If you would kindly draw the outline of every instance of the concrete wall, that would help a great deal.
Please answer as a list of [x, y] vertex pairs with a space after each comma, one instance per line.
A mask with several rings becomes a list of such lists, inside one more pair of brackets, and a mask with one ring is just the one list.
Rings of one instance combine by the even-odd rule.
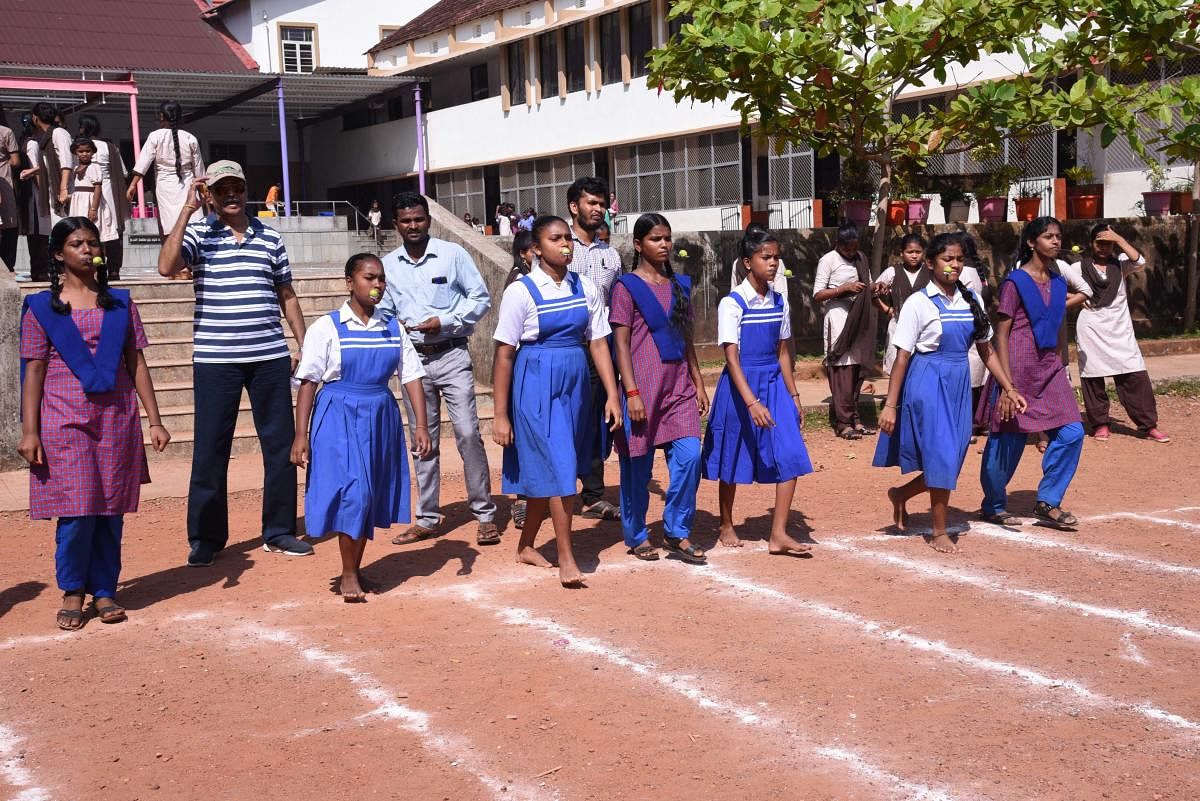
[[19, 319], [22, 300], [22, 293], [12, 274], [5, 270], [0, 270], [0, 319], [6, 322], [0, 328], [0, 470], [16, 469], [26, 464], [16, 452], [21, 430], [19, 421], [20, 399]]

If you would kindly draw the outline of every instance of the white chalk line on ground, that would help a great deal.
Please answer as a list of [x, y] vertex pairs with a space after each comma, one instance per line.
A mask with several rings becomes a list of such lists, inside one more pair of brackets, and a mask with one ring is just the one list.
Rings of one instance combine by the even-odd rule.
[[47, 790], [36, 785], [32, 772], [24, 764], [24, 754], [19, 747], [24, 740], [7, 727], [0, 723], [0, 776], [10, 785], [18, 790], [17, 794], [11, 797], [9, 801], [50, 801], [51, 796]]
[[1144, 656], [1138, 646], [1133, 642], [1131, 633], [1126, 632], [1121, 636], [1122, 653], [1122, 657], [1127, 660], [1142, 665], [1147, 665], [1148, 661]]
[[1084, 522], [1103, 522], [1123, 519], [1128, 520], [1134, 520], [1151, 523], [1158, 525], [1179, 528], [1192, 532], [1200, 532], [1200, 524], [1182, 521], [1157, 515], [1132, 512], [1114, 512], [1106, 514], [1091, 516], [1083, 519]]
[[487, 762], [468, 739], [460, 735], [439, 733], [430, 725], [430, 714], [401, 703], [397, 695], [369, 673], [352, 668], [348, 656], [307, 644], [292, 632], [277, 628], [266, 629], [249, 625], [238, 627], [237, 632], [247, 640], [285, 646], [296, 652], [306, 661], [347, 679], [360, 697], [376, 707], [359, 718], [381, 717], [393, 721], [402, 729], [416, 735], [426, 749], [437, 753], [449, 760], [451, 766], [471, 774], [498, 799], [544, 799], [548, 801], [559, 798], [558, 792], [535, 787], [523, 781], [503, 780], [494, 775]]
[[1047, 606], [1073, 611], [1082, 615], [1102, 618], [1119, 622], [1159, 634], [1200, 642], [1200, 632], [1155, 620], [1145, 610], [1133, 611], [1090, 604], [1044, 591], [1011, 586], [977, 574], [931, 562], [861, 549], [850, 541], [825, 540], [823, 546], [858, 559], [903, 568], [906, 575], [916, 574], [927, 578], [966, 585], [991, 593], [1019, 598]]
[[650, 681], [694, 703], [698, 708], [737, 720], [741, 724], [788, 736], [816, 756], [839, 763], [861, 778], [899, 790], [894, 796], [909, 801], [953, 801], [968, 798], [963, 795], [929, 787], [900, 777], [874, 765], [856, 752], [840, 746], [817, 744], [789, 728], [777, 719], [764, 715], [761, 711], [720, 697], [700, 687], [704, 682], [700, 677], [667, 672], [654, 665], [637, 659], [618, 648], [599, 639], [581, 634], [551, 619], [539, 616], [528, 609], [491, 603], [476, 588], [462, 587], [459, 594], [471, 603], [493, 614], [504, 623], [541, 632], [572, 651], [600, 658], [639, 677]]
[[735, 574], [723, 571], [711, 565], [686, 570], [689, 575], [703, 577], [746, 593], [779, 602], [855, 629], [885, 643], [897, 643], [920, 652], [931, 653], [974, 670], [1011, 679], [1015, 677], [1025, 683], [1042, 690], [1060, 689], [1097, 708], [1117, 712], [1131, 712], [1158, 723], [1191, 732], [1200, 731], [1200, 723], [1145, 702], [1122, 701], [1091, 690], [1075, 680], [1047, 675], [1030, 668], [977, 655], [967, 650], [912, 634], [900, 628], [812, 600], [802, 599]]

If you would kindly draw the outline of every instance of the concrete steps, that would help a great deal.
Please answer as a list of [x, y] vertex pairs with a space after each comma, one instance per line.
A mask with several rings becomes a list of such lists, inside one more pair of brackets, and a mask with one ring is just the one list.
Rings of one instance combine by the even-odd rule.
[[[150, 343], [144, 354], [150, 369], [163, 422], [172, 435], [172, 442], [161, 455], [147, 448], [150, 459], [190, 458], [194, 442], [192, 427], [195, 403], [204, 401], [203, 389], [198, 394], [192, 384], [192, 326], [194, 306], [194, 291], [190, 281], [146, 280], [121, 281], [120, 286], [131, 291]], [[316, 275], [294, 275], [294, 286], [308, 325], [340, 306], [346, 298], [345, 279], [340, 273], [327, 272]], [[243, 394], [235, 426], [233, 454], [256, 452], [258, 445], [248, 398]], [[478, 386], [476, 395], [481, 431], [490, 435], [493, 409], [490, 387]], [[453, 437], [453, 429], [443, 409], [441, 434], [443, 439]], [[47, 288], [46, 284], [25, 284], [22, 288], [27, 295]], [[143, 409], [141, 416], [143, 434], [148, 447], [148, 420]], [[391, 387], [394, 395], [400, 399], [399, 381], [393, 377]], [[294, 342], [285, 322], [284, 329], [290, 348], [295, 351]]]

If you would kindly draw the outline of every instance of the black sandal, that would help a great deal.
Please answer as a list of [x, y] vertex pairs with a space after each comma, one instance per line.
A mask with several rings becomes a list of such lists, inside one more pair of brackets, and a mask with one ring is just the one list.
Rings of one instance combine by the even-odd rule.
[[[62, 608], [56, 614], [56, 623], [60, 629], [68, 631], [76, 631], [82, 628], [83, 622], [83, 610], [73, 610]], [[81, 599], [85, 598], [85, 593], [81, 591], [74, 592], [64, 592], [63, 599], [71, 597], [77, 597]], [[68, 625], [64, 625], [64, 621], [68, 622]]]
[[98, 618], [102, 623], [109, 624], [121, 622], [127, 620], [126, 610], [122, 607], [118, 605], [110, 598], [100, 599], [110, 601], [107, 605], [101, 606], [98, 600], [94, 598], [92, 606]]
[[664, 536], [664, 547], [669, 551], [675, 554], [681, 559], [692, 564], [706, 564], [706, 555], [704, 551], [695, 547], [695, 545], [689, 542], [685, 549], [682, 545], [684, 538], [675, 538]]
[[1074, 515], [1057, 506], [1051, 507], [1047, 502], [1039, 501], [1034, 506], [1034, 515], [1041, 521], [1055, 528], [1062, 530], [1073, 530], [1077, 528], [1079, 521]]
[[856, 429], [852, 428], [847, 428], [838, 434], [839, 437], [848, 440], [858, 440], [862, 439], [862, 433]]
[[1019, 527], [1024, 523], [1023, 519], [1006, 511], [1002, 511], [994, 514], [980, 514], [980, 521], [1006, 527]]
[[660, 552], [647, 540], [632, 548], [628, 549], [627, 553], [638, 559], [645, 561], [657, 561], [660, 557]]

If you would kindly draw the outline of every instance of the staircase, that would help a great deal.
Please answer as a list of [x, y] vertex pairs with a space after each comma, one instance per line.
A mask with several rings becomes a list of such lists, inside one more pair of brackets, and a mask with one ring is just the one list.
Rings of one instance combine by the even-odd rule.
[[[194, 404], [198, 398], [192, 383], [192, 330], [194, 295], [190, 281], [150, 280], [121, 281], [118, 286], [129, 290], [137, 306], [150, 344], [145, 351], [163, 423], [172, 435], [172, 441], [161, 455], [148, 446], [147, 455], [152, 459], [190, 458], [194, 440], [192, 428]], [[307, 325], [341, 305], [347, 296], [344, 277], [324, 271], [319, 274], [294, 274], [293, 282]], [[235, 427], [233, 454], [255, 452], [258, 446], [248, 398], [243, 394]], [[491, 387], [477, 386], [477, 401], [481, 433], [490, 434], [492, 417]], [[443, 409], [441, 433], [443, 438], [453, 438], [453, 429]], [[48, 288], [46, 284], [25, 284], [22, 289], [27, 294]], [[149, 425], [143, 409], [142, 414], [143, 433], [147, 445]], [[294, 341], [285, 321], [284, 328], [291, 349], [295, 351]], [[399, 380], [393, 377], [392, 393], [400, 397]], [[205, 401], [202, 389], [198, 400]]]
[[365, 252], [383, 256], [399, 247], [400, 242], [397, 232], [393, 229], [381, 228], [377, 238], [368, 232], [350, 232], [350, 245], [353, 253]]

